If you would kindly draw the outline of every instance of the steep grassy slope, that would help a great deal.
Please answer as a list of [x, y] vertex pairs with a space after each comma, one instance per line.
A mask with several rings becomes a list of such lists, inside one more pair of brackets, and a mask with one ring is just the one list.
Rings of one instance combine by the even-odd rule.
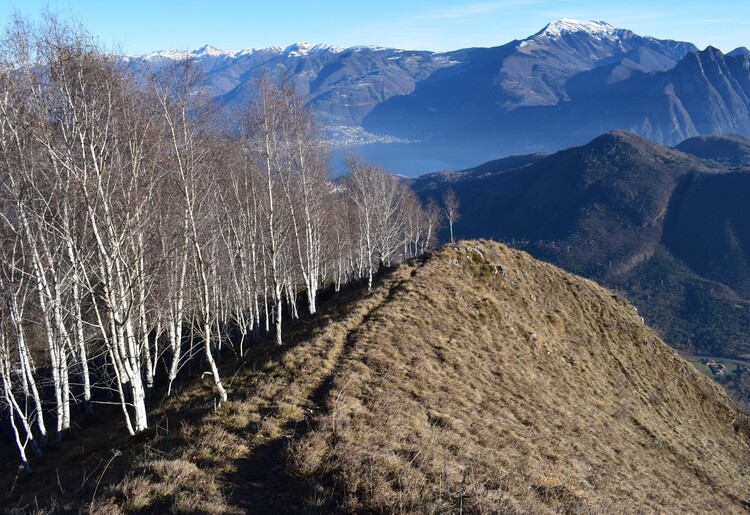
[[14, 512], [175, 513], [410, 512], [472, 513], [739, 512], [750, 506], [750, 431], [747, 418], [736, 411], [723, 392], [657, 339], [630, 306], [605, 289], [499, 244], [480, 241], [446, 247], [427, 259], [401, 266], [381, 276], [371, 292], [354, 289], [323, 305], [319, 316], [288, 326], [284, 349], [261, 341], [244, 361], [225, 359], [222, 363], [231, 402], [216, 406], [210, 382], [193, 379], [182, 383], [171, 398], [152, 391], [151, 430], [134, 438], [125, 436], [116, 417], [81, 431], [34, 463], [34, 477], [15, 475], [12, 455], [0, 454], [0, 506]]
[[[675, 348], [713, 355], [740, 356], [750, 353], [750, 306], [747, 283], [748, 209], [746, 200], [750, 186], [747, 171], [737, 170], [648, 141], [632, 133], [614, 131], [598, 137], [586, 145], [561, 151], [543, 158], [528, 159], [527, 165], [505, 170], [495, 167], [495, 173], [463, 172], [418, 178], [412, 186], [423, 198], [439, 198], [448, 187], [453, 187], [461, 201], [462, 218], [455, 226], [457, 236], [465, 238], [487, 237], [513, 243], [539, 258], [623, 292], [637, 305], [646, 319]], [[704, 139], [701, 155], [723, 155], [725, 147], [736, 148], [737, 138]], [[478, 169], [493, 167], [492, 162]]]
[[445, 248], [421, 267], [398, 271], [412, 276], [349, 337], [350, 351], [333, 384], [320, 425], [295, 446], [296, 467], [318, 486], [322, 497], [333, 494], [334, 505], [346, 511], [453, 511], [531, 513], [558, 512], [737, 512], [750, 506], [750, 454], [746, 422], [716, 385], [701, 376], [646, 328], [633, 308], [600, 286], [495, 243], [471, 242]]

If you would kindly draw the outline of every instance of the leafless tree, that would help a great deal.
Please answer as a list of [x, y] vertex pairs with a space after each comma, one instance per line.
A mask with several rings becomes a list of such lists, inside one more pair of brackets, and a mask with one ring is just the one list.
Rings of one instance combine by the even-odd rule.
[[[56, 175], [76, 188], [75, 194], [86, 217], [94, 249], [90, 266], [82, 267], [87, 286], [96, 299], [93, 304], [100, 332], [118, 379], [119, 393], [127, 427], [132, 434], [148, 427], [143, 376], [145, 354], [143, 350], [149, 332], [138, 321], [145, 278], [142, 272], [143, 245], [142, 234], [147, 224], [151, 190], [150, 171], [141, 159], [148, 121], [143, 120], [143, 112], [132, 95], [132, 86], [116, 68], [116, 63], [92, 49], [87, 40], [67, 39], [66, 33], [54, 33], [59, 42], [47, 49], [47, 68], [58, 114], [43, 143]], [[132, 420], [126, 405], [133, 406]]]
[[345, 188], [349, 202], [351, 202], [357, 222], [357, 229], [354, 236], [357, 241], [356, 246], [360, 271], [359, 275], [367, 277], [368, 290], [372, 288], [372, 283], [375, 270], [374, 263], [376, 248], [375, 244], [377, 227], [377, 214], [373, 199], [378, 174], [380, 173], [378, 169], [366, 163], [360, 158], [348, 155], [345, 161], [348, 171], [345, 182]]
[[443, 208], [446, 220], [448, 221], [450, 234], [450, 239], [451, 243], [455, 243], [454, 237], [453, 224], [460, 219], [460, 214], [459, 210], [460, 206], [459, 200], [455, 192], [452, 188], [449, 188], [443, 196]]
[[283, 86], [282, 90], [284, 97], [283, 123], [287, 126], [283, 132], [289, 158], [282, 183], [286, 198], [291, 222], [292, 238], [299, 270], [303, 278], [310, 314], [316, 314], [316, 298], [318, 286], [321, 277], [324, 225], [326, 216], [325, 209], [330, 206], [331, 197], [328, 185], [330, 181], [327, 164], [328, 156], [323, 144], [323, 139], [310, 111], [303, 107], [303, 101], [290, 86]]
[[275, 85], [269, 76], [263, 74], [257, 82], [257, 97], [251, 106], [244, 127], [245, 140], [243, 146], [246, 150], [251, 169], [257, 176], [256, 184], [262, 201], [259, 205], [263, 225], [262, 236], [265, 262], [268, 266], [267, 275], [271, 290], [276, 344], [282, 346], [282, 311], [284, 295], [284, 275], [282, 257], [282, 249], [286, 245], [289, 231], [289, 218], [283, 210], [282, 199], [284, 195], [282, 187], [283, 176], [287, 169], [289, 156], [284, 145], [285, 119], [285, 97], [283, 91]]
[[403, 218], [403, 254], [405, 258], [410, 258], [420, 254], [425, 247], [428, 246], [427, 241], [430, 236], [430, 231], [428, 215], [423, 208], [419, 199], [413, 191], [409, 190], [404, 190], [403, 199], [401, 205], [401, 211]]
[[429, 199], [425, 212], [425, 221], [427, 225], [427, 231], [420, 253], [424, 253], [435, 245], [437, 238], [437, 231], [441, 226], [444, 219], [442, 211], [434, 199]]
[[397, 178], [386, 173], [378, 167], [366, 163], [359, 158], [350, 156], [345, 159], [349, 172], [343, 184], [357, 221], [358, 258], [368, 282], [368, 288], [371, 288], [373, 275], [377, 268], [389, 266], [404, 241], [404, 230], [407, 217], [405, 210], [407, 206], [403, 200], [408, 197], [408, 187]]
[[[8, 228], [4, 228], [5, 241], [12, 242], [5, 250], [0, 267], [0, 294], [4, 297], [2, 300], [4, 309], [0, 309], [0, 332], [2, 332], [2, 344], [7, 374], [4, 378], [6, 382], [6, 398], [9, 402], [13, 394], [11, 370], [16, 370], [23, 398], [30, 401], [31, 406], [23, 415], [27, 422], [35, 420], [39, 439], [43, 444], [47, 437], [43, 406], [34, 373], [35, 369], [26, 336], [26, 328], [25, 311], [28, 297], [32, 292], [27, 283], [28, 274], [23, 271], [23, 255], [19, 252], [22, 246], [19, 235], [12, 236], [8, 234]], [[16, 366], [11, 366], [11, 354], [17, 355]], [[30, 440], [35, 441], [34, 436], [30, 435]]]
[[206, 160], [210, 146], [207, 140], [209, 136], [192, 115], [191, 109], [199, 109], [193, 102], [199, 95], [200, 75], [191, 59], [184, 59], [154, 81], [154, 88], [159, 104], [168, 140], [171, 144], [170, 152], [172, 172], [183, 206], [185, 237], [190, 244], [198, 287], [198, 301], [205, 355], [210, 367], [215, 386], [222, 400], [227, 400], [227, 394], [222, 382], [212, 353], [213, 319], [212, 301], [209, 282], [210, 268], [203, 242], [199, 234], [199, 213], [210, 215], [213, 206], [209, 205], [213, 197], [209, 181], [202, 180], [207, 171]]
[[348, 281], [365, 278], [370, 289], [377, 269], [427, 250], [432, 244], [439, 217], [434, 204], [426, 210], [403, 182], [358, 158], [348, 157], [349, 177], [334, 183], [329, 176], [327, 148], [311, 113], [291, 87], [266, 75], [257, 82], [257, 99], [245, 114], [239, 135], [223, 129], [203, 101], [199, 71], [189, 59], [164, 68], [147, 81], [137, 81], [115, 56], [102, 52], [84, 31], [61, 24], [51, 15], [37, 28], [15, 20], [0, 47], [0, 303], [0, 404], [12, 423], [22, 461], [27, 466], [26, 448], [38, 449], [47, 436], [38, 367], [50, 371], [54, 402], [45, 408], [54, 413], [58, 440], [71, 428], [71, 403], [81, 401], [93, 410], [92, 391], [107, 389], [120, 407], [127, 429], [132, 435], [149, 427], [145, 399], [160, 366], [167, 370], [168, 394], [180, 371], [202, 351], [221, 400], [227, 400], [216, 359], [238, 328], [240, 337], [238, 353], [243, 356], [251, 331], [258, 338], [263, 327], [281, 345], [283, 308], [294, 318], [318, 311], [318, 289], [332, 281], [337, 292]]
[[[30, 444], [36, 455], [40, 456], [41, 452], [34, 437], [29, 414], [23, 400], [19, 402], [14, 391], [13, 380], [16, 371], [15, 364], [11, 357], [10, 347], [4, 325], [0, 329], [0, 380], [2, 384], [2, 402], [6, 407], [17, 447], [26, 473], [32, 473], [26, 454], [26, 448]], [[35, 416], [42, 416], [38, 412]], [[17, 427], [20, 422], [21, 428]]]
[[20, 237], [29, 264], [27, 270], [37, 293], [41, 317], [44, 324], [56, 401], [57, 427], [56, 436], [58, 440], [70, 426], [69, 406], [70, 396], [68, 377], [67, 351], [70, 346], [69, 332], [65, 324], [62, 303], [64, 286], [60, 282], [62, 270], [52, 264], [65, 262], [59, 258], [59, 246], [53, 244], [55, 233], [51, 229], [50, 191], [45, 189], [48, 184], [58, 182], [48, 180], [38, 155], [43, 150], [38, 138], [46, 127], [40, 124], [42, 107], [39, 90], [44, 81], [40, 71], [44, 65], [28, 30], [22, 20], [16, 20], [9, 29], [3, 44], [0, 114], [3, 162], [3, 184], [6, 203], [3, 212], [8, 229]]

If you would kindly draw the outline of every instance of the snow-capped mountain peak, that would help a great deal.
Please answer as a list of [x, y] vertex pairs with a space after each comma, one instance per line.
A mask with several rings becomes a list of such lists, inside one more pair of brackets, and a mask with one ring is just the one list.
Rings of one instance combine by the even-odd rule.
[[228, 51], [219, 49], [210, 45], [206, 45], [201, 48], [190, 51], [180, 50], [167, 50], [157, 51], [141, 56], [133, 56], [133, 58], [148, 61], [156, 59], [179, 60], [190, 58], [217, 57], [234, 57], [240, 52]]
[[338, 53], [342, 52], [345, 48], [337, 46], [322, 44], [316, 44], [308, 42], [298, 42], [284, 49], [284, 52], [290, 56], [304, 56], [313, 53], [320, 53], [325, 52]]
[[572, 19], [563, 18], [547, 25], [545, 28], [533, 37], [544, 36], [555, 39], [567, 34], [584, 33], [594, 37], [612, 39], [621, 35], [623, 30], [614, 27], [608, 23], [601, 21], [591, 21], [585, 22]]
[[239, 52], [233, 51], [229, 51], [220, 49], [208, 44], [204, 46], [191, 52], [190, 52], [192, 56], [199, 57], [207, 56], [216, 57], [224, 56], [229, 57], [233, 57]]
[[190, 51], [182, 50], [165, 50], [152, 52], [148, 54], [128, 57], [132, 60], [180, 60], [193, 57], [197, 59], [222, 57], [235, 58], [257, 53], [268, 52], [285, 55], [289, 57], [302, 57], [312, 54], [338, 54], [348, 50], [388, 50], [382, 47], [368, 47], [360, 46], [347, 48], [340, 46], [324, 44], [318, 44], [307, 42], [299, 42], [286, 47], [250, 48], [239, 50], [225, 50], [209, 45]]
[[187, 58], [191, 55], [191, 52], [182, 50], [159, 50], [161, 51], [156, 51], [140, 56], [131, 56], [131, 59], [141, 59], [145, 61], [148, 61], [156, 59], [164, 59], [175, 60], [175, 61]]

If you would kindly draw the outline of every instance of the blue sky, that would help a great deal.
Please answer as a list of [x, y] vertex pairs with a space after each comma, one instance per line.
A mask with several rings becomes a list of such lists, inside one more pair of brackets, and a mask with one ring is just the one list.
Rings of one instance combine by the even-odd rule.
[[320, 1], [136, 0], [0, 0], [0, 21], [3, 25], [12, 9], [36, 17], [45, 6], [62, 17], [78, 20], [107, 48], [114, 48], [131, 55], [162, 49], [194, 49], [207, 44], [226, 49], [275, 46], [285, 46], [300, 41], [343, 45], [375, 45], [441, 51], [476, 46], [495, 46], [533, 34], [549, 22], [564, 17], [586, 20], [606, 21], [618, 27], [631, 29], [638, 34], [694, 42], [700, 49], [710, 44], [726, 52], [740, 46], [750, 46], [750, 0], [716, 0], [711, 2], [691, 0], [631, 0], [627, 1], [591, 0], [563, 1], [537, 0], [436, 0]]

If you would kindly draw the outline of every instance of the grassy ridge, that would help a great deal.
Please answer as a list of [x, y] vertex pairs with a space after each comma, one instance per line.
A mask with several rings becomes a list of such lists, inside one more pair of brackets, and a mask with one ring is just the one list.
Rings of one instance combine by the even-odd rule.
[[445, 248], [419, 270], [355, 334], [348, 370], [335, 380], [320, 427], [298, 444], [299, 469], [323, 489], [339, 491], [338, 506], [346, 511], [409, 512], [509, 512], [514, 513], [644, 511], [678, 512], [739, 511], [750, 489], [747, 423], [716, 385], [702, 377], [644, 326], [634, 310], [607, 290], [495, 243], [473, 242]]
[[129, 439], [109, 420], [52, 450], [57, 458], [35, 463], [35, 477], [15, 476], [12, 456], [3, 456], [3, 506], [17, 512], [91, 511], [99, 513], [199, 512], [204, 513], [360, 512], [573, 513], [633, 512], [738, 512], [748, 505], [750, 459], [748, 423], [722, 391], [661, 342], [626, 302], [599, 286], [498, 244], [481, 241], [447, 246], [426, 260], [402, 265], [382, 276], [370, 293], [352, 288], [336, 301], [324, 304], [319, 316], [287, 327], [288, 343], [283, 349], [261, 342], [244, 361], [223, 360], [231, 400], [216, 407], [209, 381], [186, 380], [172, 397], [153, 392], [152, 430]]
[[462, 217], [455, 230], [462, 237], [487, 237], [508, 242], [567, 270], [624, 292], [669, 344], [680, 350], [732, 357], [750, 352], [750, 304], [748, 300], [750, 268], [750, 212], [746, 200], [750, 179], [743, 156], [748, 144], [728, 136], [695, 141], [683, 149], [697, 153], [697, 157], [654, 143], [628, 132], [613, 131], [582, 145], [541, 158], [530, 156], [494, 162], [461, 172], [424, 175], [414, 181], [413, 187], [423, 199], [439, 198], [450, 186], [462, 201]]
[[289, 445], [309, 430], [331, 384], [332, 375], [341, 366], [349, 332], [360, 325], [373, 309], [388, 299], [390, 290], [403, 280], [398, 273], [381, 275], [371, 294], [355, 285], [343, 291], [339, 298], [323, 302], [318, 317], [288, 324], [285, 330], [285, 347], [279, 348], [270, 341], [260, 341], [241, 362], [228, 357], [220, 362], [230, 395], [230, 401], [217, 405], [211, 381], [189, 377], [179, 384], [170, 398], [162, 388], [150, 393], [150, 430], [131, 438], [126, 435], [116, 411], [78, 432], [74, 438], [46, 452], [50, 454], [32, 463], [35, 473], [28, 478], [18, 471], [18, 459], [10, 446], [0, 449], [0, 482], [2, 486], [0, 506], [15, 513], [38, 513], [92, 511], [96, 513], [149, 513], [153, 512], [206, 513], [282, 512], [294, 506], [318, 505], [316, 497], [286, 464]]

